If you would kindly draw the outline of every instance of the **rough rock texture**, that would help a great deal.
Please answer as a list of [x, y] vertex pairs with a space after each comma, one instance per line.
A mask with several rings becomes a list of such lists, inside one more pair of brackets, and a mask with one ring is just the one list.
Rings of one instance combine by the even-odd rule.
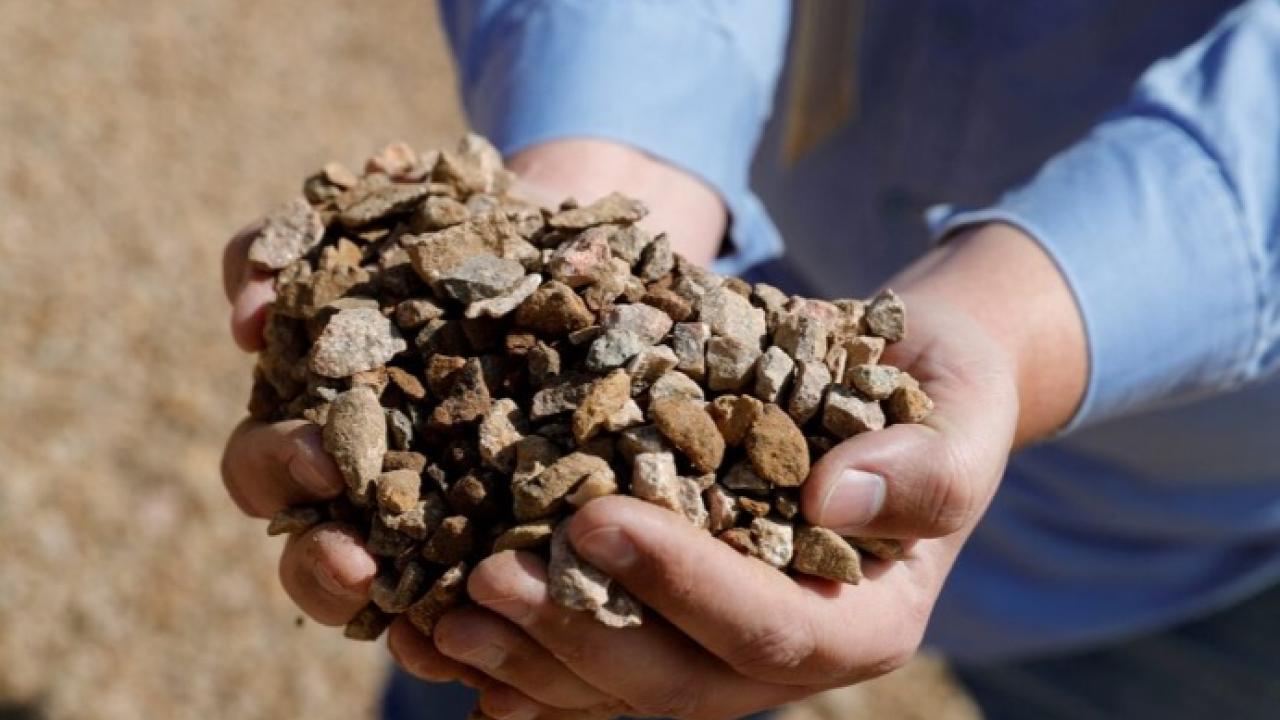
[[263, 422], [300, 418], [316, 423], [350, 490], [337, 500], [289, 508], [274, 517], [268, 532], [292, 535], [332, 519], [355, 527], [380, 565], [367, 605], [347, 627], [348, 637], [372, 640], [401, 612], [425, 634], [448, 609], [466, 601], [466, 571], [494, 552], [517, 548], [549, 558], [553, 598], [621, 628], [641, 622], [640, 605], [572, 552], [565, 524], [579, 508], [603, 496], [624, 493], [664, 508], [748, 555], [778, 568], [852, 581], [859, 552], [886, 554], [893, 547], [794, 530], [799, 520], [799, 491], [813, 460], [849, 434], [926, 418], [932, 403], [911, 376], [878, 362], [885, 346], [906, 332], [901, 300], [886, 292], [869, 303], [787, 297], [773, 287], [724, 278], [674, 255], [666, 235], [651, 236], [635, 224], [644, 214], [643, 204], [615, 194], [581, 208], [570, 201], [546, 211], [504, 194], [511, 181], [492, 145], [469, 135], [455, 149], [423, 154], [396, 143], [369, 159], [361, 177], [331, 165], [305, 180], [304, 197], [276, 213], [259, 239], [259, 265], [274, 268], [277, 300], [269, 310], [250, 403], [252, 415]]
[[810, 463], [807, 443], [803, 435], [791, 417], [776, 405], [768, 403], [746, 434], [745, 443], [747, 454], [756, 473], [778, 487], [798, 487], [808, 475]]
[[861, 565], [859, 553], [844, 539], [829, 529], [812, 526], [804, 526], [795, 531], [794, 556], [792, 560], [792, 567], [801, 573], [849, 584], [858, 584], [862, 578]]
[[329, 378], [344, 378], [359, 372], [375, 369], [384, 365], [399, 353], [407, 349], [407, 345], [394, 325], [377, 310], [360, 308], [339, 311], [329, 319], [315, 344], [309, 368], [318, 375]]

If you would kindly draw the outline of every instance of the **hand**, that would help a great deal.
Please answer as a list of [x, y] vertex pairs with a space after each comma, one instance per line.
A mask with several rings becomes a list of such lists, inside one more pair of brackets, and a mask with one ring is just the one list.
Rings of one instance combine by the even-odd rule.
[[412, 672], [431, 679], [447, 679], [460, 662], [501, 682], [504, 687], [483, 693], [481, 708], [495, 717], [584, 717], [595, 711], [696, 718], [731, 718], [882, 674], [901, 665], [915, 652], [937, 594], [961, 544], [994, 493], [1014, 435], [1017, 409], [1013, 369], [1002, 349], [962, 312], [907, 296], [912, 325], [908, 339], [892, 348], [886, 360], [913, 373], [935, 400], [937, 409], [924, 425], [902, 425], [847, 440], [818, 462], [804, 487], [803, 510], [810, 521], [854, 534], [923, 538], [902, 563], [870, 563], [867, 580], [855, 587], [806, 577], [795, 580], [737, 552], [665, 510], [628, 497], [605, 498], [590, 503], [571, 520], [571, 539], [580, 554], [616, 579], [652, 610], [641, 627], [621, 631], [602, 628], [588, 615], [562, 609], [549, 600], [544, 563], [532, 556], [508, 552], [485, 560], [470, 577], [469, 592], [479, 606], [456, 611], [440, 621], [432, 644], [403, 622], [392, 628], [390, 648]]
[[[726, 221], [724, 207], [712, 190], [695, 178], [621, 145], [591, 140], [565, 140], [538, 145], [512, 158], [511, 166], [522, 173], [520, 190], [532, 200], [553, 206], [571, 195], [585, 202], [595, 199], [597, 188], [618, 189], [644, 199], [654, 210], [645, 224], [670, 231], [676, 249], [692, 259], [708, 262], [718, 249]], [[333, 460], [323, 451], [318, 427], [300, 420], [272, 424], [246, 419], [232, 432], [224, 452], [221, 472], [229, 495], [241, 510], [252, 517], [267, 518], [288, 505], [338, 497], [345, 487]], [[310, 618], [325, 625], [344, 625], [364, 604], [378, 566], [352, 527], [329, 522], [287, 540], [278, 565], [282, 587]], [[261, 227], [255, 221], [230, 239], [223, 257], [223, 285], [231, 306], [231, 335], [241, 349], [251, 352], [262, 349], [266, 307], [275, 299], [272, 275], [252, 268], [246, 260], [248, 247]], [[489, 690], [494, 698], [510, 689], [460, 663], [448, 663], [441, 658], [431, 667], [445, 679], [458, 679]], [[401, 621], [392, 632], [397, 637], [405, 636], [408, 624]]]

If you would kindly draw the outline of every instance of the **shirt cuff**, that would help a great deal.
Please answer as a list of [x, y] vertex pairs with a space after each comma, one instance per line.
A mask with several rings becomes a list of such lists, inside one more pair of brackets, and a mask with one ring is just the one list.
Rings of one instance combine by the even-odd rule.
[[1126, 116], [1104, 123], [1081, 143], [1050, 161], [1031, 182], [984, 210], [954, 212], [935, 223], [934, 232], [939, 239], [965, 226], [991, 222], [1011, 223], [1033, 237], [1054, 261], [1070, 287], [1083, 320], [1088, 343], [1089, 375], [1085, 397], [1067, 429], [1164, 404], [1242, 385], [1259, 336], [1264, 305], [1261, 269], [1251, 247], [1239, 204], [1220, 167], [1193, 137], [1164, 117]]
[[732, 34], [711, 15], [681, 12], [682, 4], [674, 4], [672, 12], [656, 11], [653, 3], [607, 2], [537, 2], [518, 5], [487, 28], [485, 45], [468, 54], [479, 61], [464, 76], [464, 101], [472, 124], [507, 155], [541, 142], [571, 137], [600, 138], [630, 145], [699, 177], [719, 194], [730, 212], [730, 253], [715, 262], [717, 272], [735, 273], [781, 254], [781, 239], [759, 200], [748, 190], [748, 167], [771, 101], [771, 82], [745, 59]]

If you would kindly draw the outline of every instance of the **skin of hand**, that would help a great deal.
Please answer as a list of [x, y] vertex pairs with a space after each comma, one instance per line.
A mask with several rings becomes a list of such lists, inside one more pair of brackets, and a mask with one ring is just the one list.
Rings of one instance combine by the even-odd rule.
[[[388, 648], [407, 671], [431, 681], [460, 680], [481, 690], [481, 709], [494, 718], [602, 718], [623, 714], [707, 718], [736, 717], [889, 672], [914, 655], [939, 591], [956, 555], [994, 494], [1010, 449], [1053, 432], [1069, 418], [1083, 393], [1086, 368], [1084, 333], [1070, 290], [1034, 240], [1009, 225], [986, 225], [963, 231], [890, 282], [905, 297], [911, 322], [907, 339], [887, 349], [885, 361], [912, 372], [937, 403], [924, 425], [902, 425], [847, 440], [815, 464], [801, 501], [806, 519], [844, 533], [913, 539], [907, 560], [895, 563], [868, 562], [867, 579], [855, 587], [807, 577], [796, 580], [741, 555], [667, 511], [629, 497], [596, 500], [577, 513], [570, 527], [575, 548], [651, 608], [642, 627], [613, 631], [550, 602], [544, 563], [533, 555], [506, 551], [479, 563], [467, 586], [475, 603], [443, 617], [433, 638], [422, 637], [401, 617], [390, 627]], [[516, 156], [511, 163], [526, 182], [590, 202], [603, 187], [633, 194], [650, 203], [654, 228], [668, 228], [678, 250], [707, 262], [717, 251], [725, 226], [725, 209], [714, 192], [692, 177], [621, 145], [580, 140], [549, 143]], [[318, 427], [299, 421], [268, 425], [245, 420], [231, 435], [223, 461], [223, 481], [240, 509], [265, 518], [289, 503], [336, 496], [343, 489], [340, 474], [320, 446]], [[329, 523], [287, 540], [280, 562], [280, 581], [293, 600], [318, 623], [342, 625], [363, 605], [377, 566], [350, 527]], [[260, 348], [263, 308], [272, 298], [270, 278], [248, 269], [243, 257], [256, 229], [252, 225], [231, 239], [224, 258], [224, 277], [232, 308], [232, 334], [246, 351]]]

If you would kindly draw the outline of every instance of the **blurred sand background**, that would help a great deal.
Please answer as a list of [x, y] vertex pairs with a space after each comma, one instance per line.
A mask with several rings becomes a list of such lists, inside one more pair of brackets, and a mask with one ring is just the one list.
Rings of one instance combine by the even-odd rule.
[[[386, 662], [382, 647], [344, 641], [338, 632], [302, 622], [274, 580], [277, 541], [265, 538], [262, 523], [240, 518], [220, 488], [218, 464], [223, 438], [242, 413], [251, 364], [228, 339], [219, 271], [223, 239], [258, 211], [296, 192], [299, 179], [331, 157], [354, 165], [389, 140], [403, 138], [422, 148], [452, 143], [463, 129], [449, 61], [430, 0], [272, 0], [0, 0], [0, 411], [0, 720], [184, 718], [371, 718]], [[925, 661], [880, 681], [792, 710], [796, 718], [969, 718], [974, 712], [946, 682], [940, 663]]]

